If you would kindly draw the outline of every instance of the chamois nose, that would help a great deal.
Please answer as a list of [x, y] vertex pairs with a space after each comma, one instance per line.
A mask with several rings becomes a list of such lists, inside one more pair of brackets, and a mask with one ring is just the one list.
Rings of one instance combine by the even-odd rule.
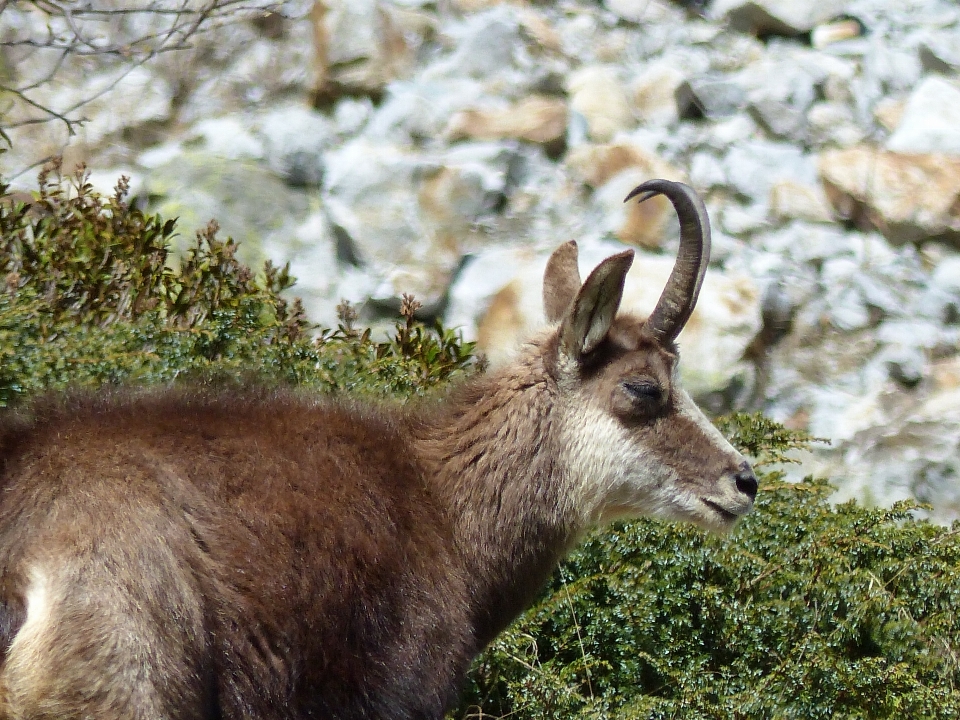
[[736, 487], [741, 492], [754, 499], [757, 493], [758, 487], [758, 482], [757, 478], [748, 462], [745, 461], [741, 463], [739, 470], [735, 476]]

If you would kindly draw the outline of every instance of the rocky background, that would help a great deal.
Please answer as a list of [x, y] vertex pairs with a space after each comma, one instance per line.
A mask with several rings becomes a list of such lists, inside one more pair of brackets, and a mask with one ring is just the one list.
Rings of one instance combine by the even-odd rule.
[[[309, 314], [318, 324], [336, 323], [335, 307], [343, 297], [361, 306], [373, 324], [397, 312], [400, 293], [416, 294], [426, 315], [458, 327], [497, 363], [540, 321], [540, 277], [549, 252], [568, 238], [580, 241], [583, 272], [625, 244], [639, 248], [624, 304], [638, 311], [650, 310], [673, 263], [678, 224], [663, 198], [624, 206], [628, 190], [651, 176], [684, 180], [704, 194], [714, 225], [713, 258], [696, 313], [680, 338], [685, 384], [710, 409], [756, 408], [832, 442], [806, 459], [800, 471], [827, 474], [840, 486], [838, 497], [886, 504], [911, 495], [934, 506], [931, 516], [943, 522], [960, 517], [960, 10], [948, 0], [559, 0], [291, 0], [249, 21], [224, 24], [196, 38], [190, 49], [166, 53], [135, 67], [99, 55], [67, 61], [41, 99], [65, 108], [72, 98], [96, 96], [74, 137], [55, 122], [10, 130], [13, 149], [1, 157], [4, 177], [29, 190], [37, 160], [62, 152], [67, 165], [86, 160], [104, 191], [127, 173], [139, 202], [179, 221], [185, 233], [216, 217], [251, 261], [289, 262]], [[41, 35], [48, 20], [37, 4], [0, 5], [0, 37]], [[20, 79], [45, 71], [9, 52], [0, 70]]]

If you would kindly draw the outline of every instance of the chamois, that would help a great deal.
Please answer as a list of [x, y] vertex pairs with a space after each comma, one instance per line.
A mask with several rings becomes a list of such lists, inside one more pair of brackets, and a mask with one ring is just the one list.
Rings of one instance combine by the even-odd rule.
[[258, 388], [235, 392], [192, 389], [124, 390], [48, 398], [0, 419], [0, 718], [33, 720], [358, 719], [440, 719], [453, 703], [473, 657], [532, 601], [566, 551], [592, 526], [622, 517], [644, 515], [689, 521], [723, 532], [751, 509], [758, 485], [749, 464], [717, 431], [678, 384], [676, 338], [693, 310], [709, 257], [709, 223], [702, 204], [690, 187], [652, 179], [628, 196], [664, 194], [677, 210], [681, 227], [679, 259], [655, 309], [646, 320], [617, 313], [633, 251], [606, 258], [581, 285], [574, 242], [559, 247], [546, 266], [543, 297], [550, 328], [527, 344], [513, 364], [463, 381], [443, 397], [402, 407]]

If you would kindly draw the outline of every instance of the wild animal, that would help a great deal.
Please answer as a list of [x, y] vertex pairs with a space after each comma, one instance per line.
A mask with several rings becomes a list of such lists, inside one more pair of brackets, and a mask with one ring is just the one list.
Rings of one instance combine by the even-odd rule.
[[681, 232], [679, 258], [654, 312], [646, 319], [618, 313], [632, 250], [605, 259], [581, 284], [573, 241], [554, 251], [545, 270], [543, 297], [549, 328], [526, 345], [512, 364], [461, 382], [442, 397], [401, 406], [256, 387], [235, 391], [174, 387], [52, 396], [0, 416], [0, 718], [23, 720], [391, 719], [440, 719], [453, 703], [472, 659], [532, 601], [564, 555], [589, 528], [619, 518], [643, 515], [690, 522], [724, 532], [752, 507], [758, 483], [746, 459], [723, 438], [678, 383], [676, 339], [693, 310], [709, 258], [709, 223], [701, 200], [685, 185], [655, 179], [639, 186], [629, 197], [665, 194], [679, 213]]

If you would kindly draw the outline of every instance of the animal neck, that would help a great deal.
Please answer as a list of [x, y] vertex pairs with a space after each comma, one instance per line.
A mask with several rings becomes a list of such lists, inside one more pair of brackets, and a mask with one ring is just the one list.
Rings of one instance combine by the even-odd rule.
[[498, 373], [473, 380], [459, 388], [419, 424], [414, 445], [435, 487], [431, 488], [450, 515], [455, 543], [470, 589], [478, 648], [484, 646], [531, 603], [582, 528], [583, 522], [565, 489], [568, 474], [561, 460], [555, 385], [543, 368], [539, 354], [533, 354]]

